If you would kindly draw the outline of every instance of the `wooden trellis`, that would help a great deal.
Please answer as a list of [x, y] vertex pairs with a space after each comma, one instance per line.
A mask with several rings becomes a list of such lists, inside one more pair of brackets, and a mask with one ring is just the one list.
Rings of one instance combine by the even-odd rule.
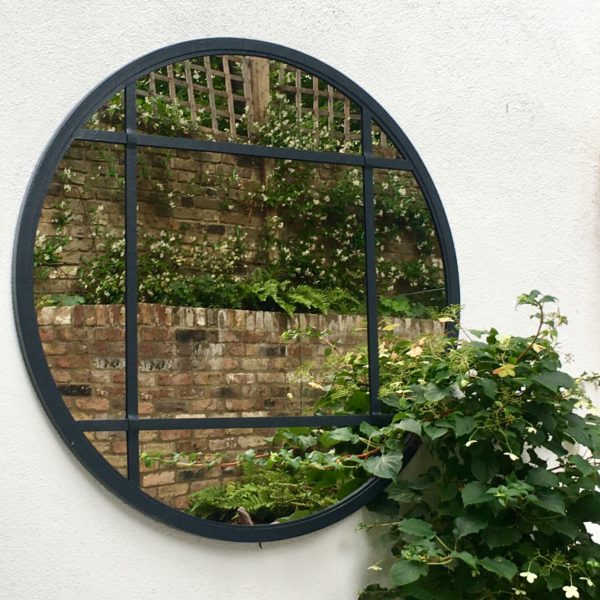
[[[169, 65], [149, 74], [137, 91], [138, 95], [149, 98], [151, 110], [156, 110], [156, 99], [177, 104], [188, 110], [191, 120], [197, 128], [216, 135], [225, 134], [233, 138], [246, 137], [248, 133], [244, 122], [253, 123], [263, 121], [271, 93], [272, 80], [277, 79], [277, 88], [295, 102], [297, 119], [311, 113], [318, 128], [326, 127], [333, 136], [346, 142], [360, 140], [360, 112], [347, 97], [332, 86], [316, 77], [297, 68], [281, 63], [275, 63], [264, 58], [223, 55], [216, 57], [207, 56]], [[386, 136], [378, 127], [373, 126], [374, 142], [382, 148], [391, 148]]]

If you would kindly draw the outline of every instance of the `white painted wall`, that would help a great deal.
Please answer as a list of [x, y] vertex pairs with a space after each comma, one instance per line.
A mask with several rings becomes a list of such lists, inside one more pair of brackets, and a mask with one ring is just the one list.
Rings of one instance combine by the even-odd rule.
[[35, 0], [28, 2], [0, 0], [0, 46], [2, 59], [0, 173], [2, 216], [0, 223], [0, 267], [4, 284], [0, 298], [3, 349], [0, 370], [2, 465], [0, 477], [0, 598], [14, 599], [193, 598], [204, 600], [351, 600], [365, 583], [371, 558], [367, 537], [354, 531], [358, 516], [309, 537], [259, 547], [209, 541], [166, 528], [129, 509], [92, 479], [69, 453], [43, 413], [30, 385], [17, 343], [10, 296], [10, 259], [18, 210], [39, 154], [69, 110], [92, 88], [119, 67], [145, 53], [174, 42], [210, 36], [250, 37], [288, 45], [329, 63], [364, 87], [392, 113], [420, 152], [441, 194], [455, 235], [467, 321], [472, 327], [496, 324], [504, 330], [526, 331], [527, 319], [512, 312], [516, 294], [534, 287], [559, 296], [571, 322], [564, 334], [564, 350], [574, 353], [573, 371], [600, 368], [600, 264], [599, 168], [600, 124], [600, 4], [594, 0], [517, 1], [417, 0], [240, 0], [236, 1], [148, 0]]

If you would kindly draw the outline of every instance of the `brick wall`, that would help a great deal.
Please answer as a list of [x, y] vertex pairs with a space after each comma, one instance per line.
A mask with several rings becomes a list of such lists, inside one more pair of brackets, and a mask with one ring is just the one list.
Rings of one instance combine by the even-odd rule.
[[[256, 242], [264, 230], [266, 214], [247, 202], [267, 181], [274, 160], [209, 153], [181, 151], [141, 147], [138, 151], [138, 212], [139, 234], [147, 233], [156, 237], [160, 231], [179, 232], [183, 237], [183, 246], [187, 253], [200, 241], [218, 242], [234, 234], [236, 227], [242, 226], [248, 244]], [[64, 234], [71, 237], [62, 254], [60, 263], [49, 278], [36, 279], [35, 295], [72, 293], [77, 291], [76, 273], [83, 257], [88, 258], [98, 252], [103, 240], [96, 235], [94, 220], [99, 220], [108, 230], [122, 235], [124, 228], [124, 193], [123, 189], [124, 157], [123, 149], [115, 145], [75, 141], [65, 154], [48, 189], [37, 232], [51, 237], [56, 231], [56, 206], [63, 201], [73, 217], [64, 229]], [[408, 230], [400, 242], [389, 241], [386, 250], [386, 259], [398, 262], [415, 258], [418, 252]], [[321, 165], [318, 169], [318, 179], [330, 183], [349, 167]], [[265, 260], [249, 253], [243, 276], [258, 266], [265, 266]], [[290, 232], [283, 230], [278, 234], [285, 238]]]
[[[317, 392], [296, 372], [300, 366], [313, 361], [317, 367], [323, 362], [327, 344], [321, 340], [304, 338], [300, 341], [282, 341], [281, 334], [288, 329], [312, 327], [330, 332], [329, 339], [338, 343], [342, 350], [353, 348], [366, 341], [365, 318], [358, 316], [299, 314], [290, 319], [284, 313], [179, 307], [140, 304], [138, 316], [139, 340], [139, 418], [169, 417], [301, 415], [310, 406]], [[38, 309], [39, 330], [50, 369], [66, 404], [76, 419], [125, 418], [124, 368], [125, 364], [124, 328], [124, 308], [120, 305], [81, 305], [72, 307], [46, 307]], [[267, 447], [263, 438], [274, 431], [245, 429], [223, 429], [193, 432], [185, 430], [140, 432], [141, 451], [198, 451], [206, 453], [205, 460], [209, 461], [219, 453], [232, 457], [249, 448], [260, 450]], [[178, 468], [164, 465], [150, 469], [142, 468], [142, 486], [151, 494], [176, 507], [185, 508], [189, 493], [204, 486], [236, 477], [236, 470], [217, 467], [210, 470]], [[95, 432], [86, 435], [94, 445], [115, 468], [126, 473], [125, 437], [123, 432]], [[396, 319], [398, 336], [413, 338], [441, 328], [438, 322], [412, 319]]]

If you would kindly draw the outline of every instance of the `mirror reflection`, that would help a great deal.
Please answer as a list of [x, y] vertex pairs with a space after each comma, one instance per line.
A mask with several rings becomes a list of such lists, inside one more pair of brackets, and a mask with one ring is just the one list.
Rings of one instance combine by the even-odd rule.
[[[304, 517], [335, 504], [366, 481], [369, 475], [356, 469], [356, 476], [348, 481], [346, 470], [352, 466], [336, 463], [329, 450], [335, 446], [340, 451], [356, 452], [363, 446], [356, 435], [350, 434], [345, 441], [325, 429], [295, 428], [291, 430], [282, 430], [250, 428], [223, 429], [147, 431], [140, 432], [142, 468], [141, 485], [144, 492], [173, 507], [199, 517], [226, 523], [245, 525], [279, 523]], [[309, 457], [314, 469], [298, 469], [297, 465], [300, 456]]]
[[[318, 393], [298, 370], [311, 364], [314, 371], [335, 343], [338, 353], [366, 343], [362, 179], [357, 168], [289, 161], [227, 156], [221, 154], [141, 149], [138, 158], [139, 220], [139, 353], [143, 416], [262, 416], [307, 414]], [[366, 399], [360, 411], [369, 411]]]
[[77, 420], [125, 418], [125, 362], [123, 289], [125, 273], [123, 256], [124, 244], [124, 152], [121, 146], [75, 141], [67, 150], [48, 188], [37, 229], [34, 258], [34, 291], [39, 332], [50, 370], [65, 404]]
[[[370, 413], [368, 333], [362, 169], [350, 166], [140, 146], [136, 147], [138, 399], [139, 419], [223, 418], [358, 415]], [[35, 251], [35, 294], [40, 335], [50, 370], [64, 401], [76, 420], [125, 419], [125, 333], [124, 146], [76, 140], [67, 150], [48, 189], [38, 227]], [[146, 429], [139, 433], [140, 489], [169, 506], [207, 519], [240, 524], [283, 522], [331, 506], [363, 484], [372, 475], [352, 464], [351, 454], [370, 456], [369, 426], [317, 428], [267, 429], [237, 423], [228, 428]], [[212, 56], [169, 65], [140, 78], [137, 83], [138, 128], [143, 133], [320, 151], [360, 153], [360, 109], [330, 84], [289, 65], [256, 57]], [[375, 253], [380, 371], [384, 386], [394, 338], [415, 340], [442, 327], [437, 319], [445, 304], [443, 267], [437, 237], [424, 197], [411, 171], [374, 169]], [[93, 431], [85, 436], [114, 469], [127, 475], [127, 440], [124, 431]], [[123, 93], [118, 94], [97, 111], [85, 127], [113, 131], [123, 129]], [[376, 157], [403, 158], [375, 121], [371, 130]], [[343, 456], [337, 461], [329, 450], [335, 447]], [[298, 471], [298, 460], [311, 465]]]

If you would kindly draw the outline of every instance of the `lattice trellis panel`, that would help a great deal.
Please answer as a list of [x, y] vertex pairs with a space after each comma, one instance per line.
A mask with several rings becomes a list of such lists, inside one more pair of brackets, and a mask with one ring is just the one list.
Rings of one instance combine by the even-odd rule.
[[[138, 82], [138, 96], [150, 98], [150, 110], [158, 112], [158, 101], [174, 103], [181, 107], [197, 129], [214, 134], [225, 134], [234, 139], [248, 136], [247, 123], [261, 122], [274, 84], [295, 106], [298, 119], [310, 113], [319, 129], [325, 127], [335, 138], [348, 142], [360, 140], [360, 111], [348, 98], [332, 86], [317, 77], [292, 66], [256, 57], [226, 56], [207, 56], [168, 65], [150, 74]], [[385, 134], [375, 125], [373, 130], [375, 146], [389, 153], [392, 149]]]

